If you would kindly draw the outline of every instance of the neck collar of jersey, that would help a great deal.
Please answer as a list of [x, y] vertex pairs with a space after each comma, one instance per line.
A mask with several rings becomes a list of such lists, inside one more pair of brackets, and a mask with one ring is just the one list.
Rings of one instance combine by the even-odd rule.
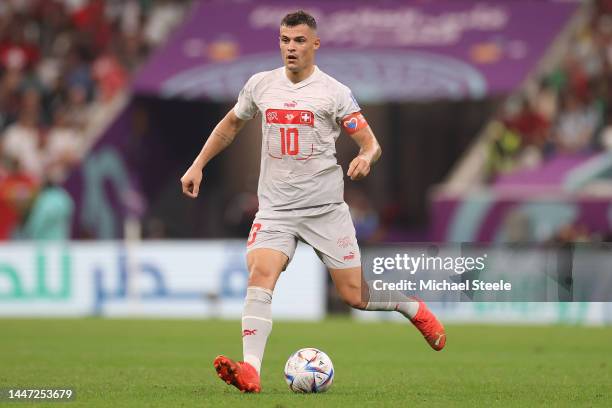
[[313, 71], [308, 77], [297, 83], [292, 82], [287, 76], [286, 69], [285, 67], [282, 67], [282, 74], [288, 84], [291, 88], [297, 89], [305, 86], [312, 82], [318, 74], [319, 70], [317, 65], [314, 65], [314, 69]]

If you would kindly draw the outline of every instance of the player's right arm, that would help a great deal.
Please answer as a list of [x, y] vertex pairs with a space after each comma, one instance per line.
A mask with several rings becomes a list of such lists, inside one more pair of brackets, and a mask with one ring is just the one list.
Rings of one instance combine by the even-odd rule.
[[198, 197], [199, 189], [203, 175], [202, 173], [204, 168], [210, 160], [231, 144], [236, 136], [243, 127], [246, 121], [237, 117], [232, 108], [227, 114], [217, 125], [213, 130], [193, 163], [186, 172], [180, 179], [183, 193], [189, 197], [194, 198]]

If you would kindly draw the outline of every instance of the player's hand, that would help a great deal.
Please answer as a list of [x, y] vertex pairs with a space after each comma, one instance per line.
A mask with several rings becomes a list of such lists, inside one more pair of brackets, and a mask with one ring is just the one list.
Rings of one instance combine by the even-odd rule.
[[351, 161], [347, 174], [352, 181], [360, 180], [364, 178], [369, 174], [370, 170], [370, 162], [366, 158], [361, 156], [357, 156], [356, 158]]
[[195, 167], [192, 165], [181, 178], [180, 180], [182, 187], [182, 193], [191, 198], [196, 198], [199, 192], [199, 188], [202, 180], [202, 169]]

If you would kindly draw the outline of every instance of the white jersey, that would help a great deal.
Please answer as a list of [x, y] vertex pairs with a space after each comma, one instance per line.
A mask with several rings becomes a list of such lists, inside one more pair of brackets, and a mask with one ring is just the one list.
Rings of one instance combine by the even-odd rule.
[[361, 110], [348, 88], [316, 67], [314, 71], [307, 79], [295, 84], [287, 78], [284, 67], [256, 74], [249, 79], [240, 93], [234, 111], [237, 117], [244, 120], [252, 119], [259, 111], [262, 115], [262, 133], [261, 166], [258, 190], [259, 209], [294, 209], [343, 202], [343, 172], [336, 159], [335, 143], [341, 132], [341, 118]]

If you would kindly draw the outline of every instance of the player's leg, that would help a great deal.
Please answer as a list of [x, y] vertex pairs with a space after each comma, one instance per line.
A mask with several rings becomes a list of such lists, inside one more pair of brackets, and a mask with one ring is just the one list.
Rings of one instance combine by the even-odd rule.
[[329, 265], [334, 264], [333, 259], [323, 257], [338, 293], [345, 302], [352, 307], [362, 310], [377, 311], [396, 311], [408, 318], [421, 333], [432, 348], [438, 351], [445, 347], [446, 339], [446, 334], [443, 326], [436, 317], [428, 308], [424, 302], [407, 296], [398, 291], [380, 293], [379, 299], [371, 296], [368, 284], [364, 282], [361, 267], [335, 268]]
[[259, 248], [247, 252], [247, 262], [249, 274], [248, 284], [242, 318], [243, 357], [245, 361], [252, 365], [259, 374], [260, 370], [267, 339], [272, 329], [272, 296], [277, 280], [289, 261], [289, 257], [284, 253], [275, 249]]
[[[420, 306], [419, 302], [398, 292], [388, 292], [383, 299], [373, 299], [370, 295], [368, 284], [363, 279], [361, 266], [346, 268], [335, 268], [327, 266], [337, 291], [345, 303], [354, 308], [362, 310], [381, 311], [398, 311], [406, 317], [410, 319], [414, 318], [418, 313]], [[326, 263], [332, 263], [328, 259]]]
[[288, 264], [295, 250], [296, 242], [295, 236], [291, 234], [281, 220], [262, 220], [258, 218], [255, 222], [247, 243], [247, 265], [249, 274], [247, 290], [242, 318], [242, 336], [244, 361], [236, 362], [224, 356], [219, 356], [215, 359], [214, 364], [219, 376], [227, 383], [235, 386], [243, 392], [257, 392], [261, 391], [260, 380], [260, 371], [267, 339], [272, 329], [272, 314], [271, 307], [273, 291], [280, 275]]
[[442, 325], [422, 301], [408, 297], [398, 291], [379, 293], [370, 293], [368, 286], [363, 280], [359, 247], [356, 240], [354, 228], [348, 207], [345, 203], [329, 206], [328, 211], [320, 212], [315, 212], [303, 217], [304, 221], [299, 224], [299, 234], [305, 241], [313, 247], [328, 269], [339, 294], [346, 303], [355, 308], [364, 310], [393, 311], [399, 312], [411, 320], [414, 325], [420, 330], [432, 348], [440, 350], [445, 346], [445, 333]]

